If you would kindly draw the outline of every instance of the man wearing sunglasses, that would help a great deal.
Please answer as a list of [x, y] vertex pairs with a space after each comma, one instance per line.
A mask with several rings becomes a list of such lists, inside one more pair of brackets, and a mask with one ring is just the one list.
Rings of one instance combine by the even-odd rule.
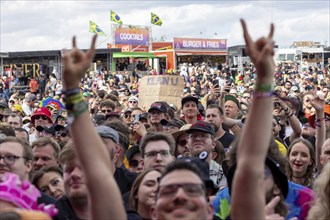
[[55, 139], [59, 144], [61, 148], [62, 149], [65, 145], [71, 138], [71, 136], [69, 130], [68, 131], [67, 126], [63, 126], [63, 125], [58, 124], [54, 126], [55, 132]]
[[131, 96], [128, 100], [128, 107], [130, 108], [134, 108], [138, 107], [138, 98], [135, 96]]
[[53, 124], [51, 117], [51, 113], [47, 108], [43, 107], [37, 109], [36, 110], [31, 117], [31, 123], [33, 127], [29, 130], [30, 136], [30, 142], [34, 141], [35, 139], [39, 137], [39, 132], [35, 129], [39, 126], [43, 127], [46, 126], [52, 126]]

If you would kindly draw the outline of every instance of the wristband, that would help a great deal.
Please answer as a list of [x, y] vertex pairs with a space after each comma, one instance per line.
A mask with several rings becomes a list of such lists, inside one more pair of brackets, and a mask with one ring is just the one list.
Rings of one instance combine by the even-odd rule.
[[68, 96], [65, 97], [65, 102], [67, 105], [81, 103], [79, 102], [84, 101], [83, 97], [81, 93], [78, 93]]
[[325, 120], [325, 118], [321, 118], [319, 119], [315, 119], [315, 121], [314, 125], [317, 127], [321, 127], [322, 126], [318, 123], [321, 122], [323, 120]]
[[271, 84], [262, 84], [256, 83], [255, 86], [254, 90], [258, 92], [272, 92], [273, 90], [273, 85]]
[[70, 96], [75, 94], [80, 93], [81, 89], [80, 91], [80, 88], [73, 88], [75, 89], [63, 90], [62, 89], [62, 93], [66, 95], [66, 96]]
[[274, 93], [273, 91], [267, 92], [254, 91], [253, 93], [253, 97], [256, 98], [267, 98], [272, 97]]
[[291, 111], [291, 112], [288, 116], [287, 114], [287, 118], [289, 118], [293, 116], [293, 111]]

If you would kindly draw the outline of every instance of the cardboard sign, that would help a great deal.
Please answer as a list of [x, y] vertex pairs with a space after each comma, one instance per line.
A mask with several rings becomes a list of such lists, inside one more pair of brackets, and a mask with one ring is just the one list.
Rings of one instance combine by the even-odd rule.
[[164, 101], [170, 104], [175, 104], [179, 109], [181, 105], [181, 96], [183, 92], [184, 84], [184, 80], [183, 76], [159, 75], [151, 76], [147, 75], [140, 79], [139, 86], [139, 106], [148, 110], [153, 102], [158, 101]]

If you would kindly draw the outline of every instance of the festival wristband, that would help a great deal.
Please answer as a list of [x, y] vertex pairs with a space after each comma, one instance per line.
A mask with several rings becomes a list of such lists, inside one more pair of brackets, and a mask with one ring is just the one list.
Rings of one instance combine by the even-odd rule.
[[253, 97], [256, 98], [267, 98], [272, 97], [274, 93], [273, 91], [267, 92], [254, 91], [253, 93]]
[[81, 93], [78, 93], [68, 96], [65, 97], [65, 103], [68, 104], [76, 104], [82, 102], [80, 101], [84, 101], [83, 97]]
[[317, 127], [321, 127], [320, 122], [323, 120], [325, 120], [325, 118], [321, 118], [319, 119], [315, 119], [315, 121], [314, 125]]
[[261, 92], [272, 92], [273, 90], [273, 85], [271, 84], [264, 84], [256, 83], [255, 86], [254, 91]]
[[75, 89], [63, 90], [62, 89], [62, 93], [66, 95], [66, 96], [70, 96], [75, 94], [80, 93], [81, 89], [79, 88], [73, 88]]

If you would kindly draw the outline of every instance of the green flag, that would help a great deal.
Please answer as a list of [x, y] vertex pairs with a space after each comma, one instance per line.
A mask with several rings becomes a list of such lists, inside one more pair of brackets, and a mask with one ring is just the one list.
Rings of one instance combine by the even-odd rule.
[[123, 23], [119, 15], [113, 11], [111, 9], [110, 14], [110, 20], [115, 22], [119, 24], [122, 24]]
[[155, 25], [161, 26], [162, 25], [162, 21], [159, 16], [153, 13], [151, 13], [151, 23]]
[[104, 33], [106, 32], [103, 32], [97, 24], [92, 21], [90, 21], [90, 25], [89, 32], [98, 34], [99, 35], [104, 36], [108, 36]]

